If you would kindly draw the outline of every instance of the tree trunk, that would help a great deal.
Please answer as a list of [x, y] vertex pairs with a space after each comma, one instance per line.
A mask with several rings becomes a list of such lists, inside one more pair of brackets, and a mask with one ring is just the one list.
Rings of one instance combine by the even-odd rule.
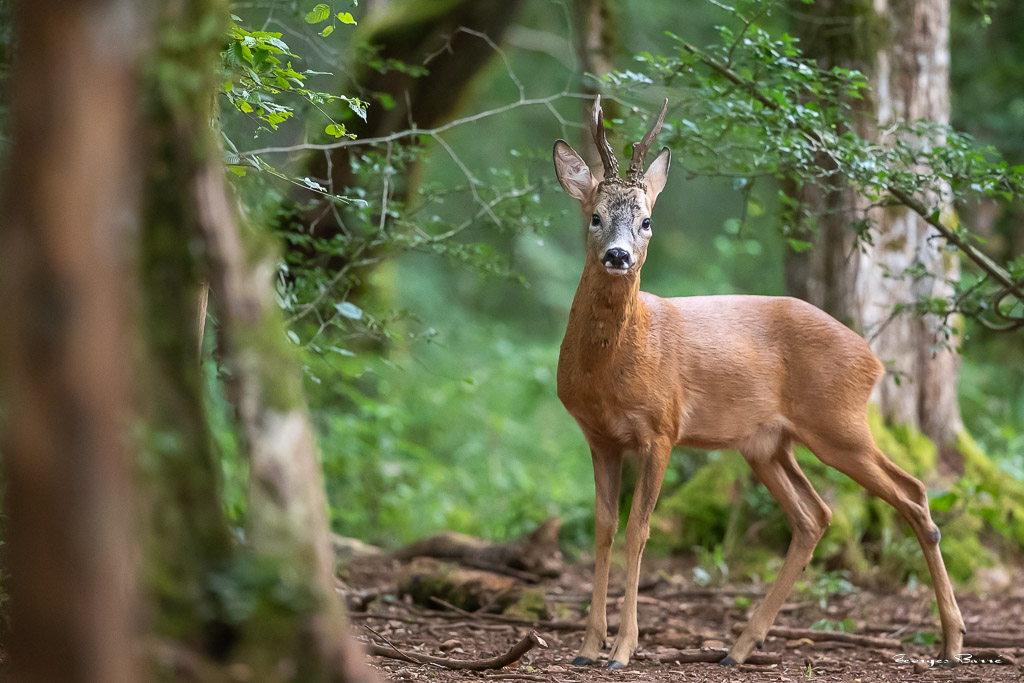
[[[956, 394], [958, 367], [955, 336], [945, 339], [934, 316], [918, 317], [911, 312], [913, 304], [924, 296], [946, 296], [952, 291], [943, 279], [957, 276], [958, 262], [954, 254], [943, 251], [936, 232], [914, 213], [901, 207], [867, 210], [867, 202], [848, 187], [838, 187], [827, 193], [815, 188], [803, 188], [795, 193], [804, 204], [804, 215], [819, 217], [814, 251], [790, 256], [787, 263], [787, 291], [820, 306], [864, 335], [889, 370], [873, 395], [887, 420], [917, 426], [940, 447], [942, 469], [950, 473], [962, 472], [962, 459], [952, 444], [963, 427]], [[797, 29], [807, 51], [825, 67], [838, 66], [863, 70], [872, 85], [872, 99], [861, 109], [856, 131], [869, 139], [878, 139], [878, 130], [901, 120], [927, 119], [945, 125], [949, 119], [949, 0], [820, 0], [812, 5], [793, 2]], [[855, 229], [866, 215], [872, 217], [871, 243], [858, 250], [854, 242]], [[905, 269], [922, 264], [931, 275], [918, 277], [904, 276]], [[910, 307], [894, 315], [897, 305]]]
[[313, 605], [306, 614], [307, 624], [289, 635], [297, 636], [298, 680], [355, 682], [374, 680], [362, 664], [360, 650], [348, 638], [344, 610], [335, 588], [334, 565], [323, 479], [301, 386], [301, 372], [284, 338], [284, 325], [274, 299], [270, 277], [274, 262], [272, 253], [244, 244], [224, 182], [221, 158], [208, 131], [210, 155], [192, 183], [211, 264], [210, 277], [223, 329], [222, 349], [237, 381], [240, 414], [249, 452], [251, 485], [250, 516], [253, 549], [261, 560], [280, 570], [281, 581], [291, 589], [310, 596]]
[[134, 7], [118, 0], [53, 0], [46, 2], [23, 1], [17, 9], [18, 52], [11, 100], [13, 146], [7, 176], [5, 220], [0, 225], [0, 284], [6, 300], [0, 308], [2, 379], [6, 399], [3, 444], [7, 494], [13, 629], [10, 645], [14, 681], [117, 682], [141, 681], [134, 654], [138, 616], [134, 566], [137, 511], [127, 443], [130, 347], [126, 253], [137, 218], [134, 144], [139, 16]]
[[[595, 96], [601, 93], [600, 83], [594, 79], [614, 70], [614, 33], [612, 28], [610, 0], [573, 0], [575, 45], [582, 93]], [[590, 122], [593, 104], [591, 100], [580, 100], [580, 120], [585, 126], [580, 132], [581, 139], [576, 147], [592, 170], [603, 178], [603, 169], [596, 146], [591, 143], [590, 132]], [[618, 115], [618, 105], [612, 101], [603, 104], [607, 119]]]
[[[343, 606], [335, 588], [334, 565], [323, 478], [303, 393], [301, 369], [286, 340], [283, 321], [275, 301], [271, 278], [277, 257], [271, 250], [243, 237], [224, 181], [223, 152], [211, 127], [208, 106], [178, 124], [186, 132], [195, 162], [185, 186], [190, 194], [209, 261], [209, 278], [222, 327], [221, 350], [233, 373], [238, 395], [238, 408], [248, 450], [251, 481], [249, 511], [252, 547], [259, 561], [277, 569], [280, 581], [287, 589], [310, 599], [296, 624], [281, 633], [287, 640], [277, 642], [283, 651], [293, 650], [298, 680], [356, 682], [374, 680], [353, 641], [349, 640]], [[194, 0], [198, 16], [227, 9], [214, 0]]]
[[[154, 604], [154, 631], [213, 656], [222, 656], [238, 638], [210, 585], [210, 576], [228, 570], [235, 556], [221, 504], [221, 464], [213, 447], [203, 407], [202, 375], [197, 360], [198, 337], [197, 314], [201, 275], [193, 246], [199, 234], [198, 217], [189, 185], [196, 174], [212, 108], [219, 34], [206, 30], [204, 39], [186, 42], [162, 40], [150, 59], [147, 72], [166, 76], [147, 80], [144, 104], [146, 153], [144, 183], [143, 223], [140, 238], [141, 327], [144, 357], [140, 395], [145, 417], [141, 464], [149, 494], [147, 542], [147, 580]], [[163, 3], [154, 23], [165, 37], [169, 30], [199, 36], [196, 26], [217, 10], [197, 3]], [[171, 79], [167, 74], [193, 74], [194, 78]]]

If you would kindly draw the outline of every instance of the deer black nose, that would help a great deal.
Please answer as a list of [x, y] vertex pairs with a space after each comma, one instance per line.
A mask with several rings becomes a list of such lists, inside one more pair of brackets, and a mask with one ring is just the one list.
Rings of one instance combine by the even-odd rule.
[[630, 253], [625, 250], [620, 248], [612, 248], [607, 251], [602, 262], [606, 267], [619, 268], [629, 268], [631, 261]]

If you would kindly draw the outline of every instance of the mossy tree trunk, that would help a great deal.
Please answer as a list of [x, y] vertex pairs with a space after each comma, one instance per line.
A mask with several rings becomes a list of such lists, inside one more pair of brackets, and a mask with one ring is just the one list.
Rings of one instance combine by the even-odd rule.
[[138, 624], [134, 568], [137, 509], [126, 433], [132, 348], [129, 329], [130, 275], [126, 253], [138, 216], [135, 176], [135, 100], [139, 58], [139, 7], [116, 0], [25, 0], [17, 5], [16, 31], [19, 48], [14, 68], [11, 132], [13, 144], [6, 177], [4, 220], [0, 224], [0, 283], [6, 298], [0, 309], [0, 379], [6, 399], [2, 449], [6, 476], [9, 562], [13, 631], [8, 645], [13, 665], [12, 680], [111, 683], [140, 681], [135, 655]]
[[[151, 353], [168, 386], [159, 395], [151, 423], [163, 416], [173, 440], [157, 429], [154, 489], [162, 492], [167, 509], [154, 510], [160, 533], [155, 563], [161, 580], [156, 583], [166, 635], [189, 638], [188, 625], [201, 624], [206, 653], [224, 658], [239, 638], [245, 648], [238, 656], [250, 664], [258, 680], [370, 681], [360, 654], [348, 638], [343, 609], [335, 590], [323, 481], [303, 398], [300, 369], [287, 344], [271, 286], [274, 258], [269, 246], [241, 236], [224, 180], [223, 152], [213, 124], [218, 52], [222, 46], [228, 9], [222, 0], [165, 2], [157, 17], [162, 39], [151, 73], [147, 115], [151, 156], [143, 243]], [[196, 353], [196, 301], [201, 299], [201, 281], [210, 283], [221, 324], [220, 349], [232, 371], [250, 463], [250, 549], [234, 548], [228, 541], [220, 508], [218, 464], [212, 454], [202, 410]], [[235, 589], [260, 604], [269, 600], [275, 607], [255, 613], [240, 625], [224, 617], [226, 609], [210, 591], [213, 575], [228, 570]], [[165, 619], [175, 608], [181, 619]], [[175, 548], [181, 560], [166, 555]]]
[[228, 570], [233, 560], [233, 548], [221, 504], [220, 463], [214, 451], [203, 408], [202, 376], [196, 357], [197, 344], [196, 303], [199, 298], [200, 269], [193, 246], [200, 233], [190, 185], [205, 159], [212, 106], [216, 55], [220, 41], [220, 23], [207, 20], [215, 10], [199, 3], [167, 2], [154, 13], [154, 35], [159, 42], [149, 59], [143, 104], [145, 159], [143, 222], [140, 239], [141, 324], [144, 352], [141, 400], [145, 417], [141, 464], [149, 494], [146, 571], [157, 633], [214, 655], [221, 655], [236, 639], [212, 590], [211, 576]]
[[[173, 128], [181, 133], [184, 151], [190, 158], [180, 185], [189, 198], [208, 263], [207, 275], [221, 323], [220, 349], [234, 376], [240, 417], [248, 451], [251, 482], [249, 512], [251, 543], [256, 562], [276, 572], [280, 587], [296, 597], [292, 606], [297, 618], [250, 625], [261, 629], [263, 639], [296, 667], [296, 681], [369, 681], [373, 678], [363, 665], [360, 651], [348, 637], [343, 607], [335, 588], [334, 567], [323, 478], [304, 397], [298, 360], [286, 341], [284, 323], [274, 298], [271, 278], [277, 257], [266, 238], [241, 232], [224, 179], [223, 150], [210, 123], [212, 88], [205, 83], [179, 112]], [[204, 36], [211, 23], [219, 28], [227, 14], [226, 4], [217, 0], [194, 0], [190, 3], [169, 3], [162, 24], [176, 27], [184, 35]], [[199, 47], [177, 54], [184, 69], [195, 69], [198, 74], [214, 74], [219, 31], [212, 32]]]
[[[962, 459], [954, 444], [963, 427], [956, 395], [958, 366], [955, 350], [957, 336], [946, 339], [935, 316], [916, 317], [909, 311], [921, 297], [941, 297], [951, 293], [945, 279], [957, 276], [958, 262], [954, 254], [943, 251], [936, 232], [914, 213], [901, 207], [873, 209], [849, 187], [803, 188], [795, 193], [817, 225], [816, 248], [809, 254], [791, 255], [787, 264], [787, 290], [820, 306], [866, 336], [889, 370], [874, 395], [888, 421], [916, 426], [940, 446], [940, 464], [949, 474], [962, 472]], [[949, 120], [949, 0], [820, 0], [812, 5], [793, 1], [796, 30], [809, 54], [825, 65], [859, 69], [868, 76], [873, 93], [854, 125], [868, 139], [879, 139], [878, 130], [901, 120], [925, 119], [945, 125]], [[866, 216], [874, 219], [870, 243], [854, 244], [855, 230]], [[921, 265], [933, 276], [904, 276], [906, 269]], [[894, 316], [892, 312], [898, 304], [910, 307]]]

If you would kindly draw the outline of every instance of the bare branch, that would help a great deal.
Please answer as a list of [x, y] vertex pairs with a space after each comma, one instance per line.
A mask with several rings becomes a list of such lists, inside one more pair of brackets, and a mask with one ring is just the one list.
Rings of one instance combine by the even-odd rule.
[[367, 645], [368, 652], [372, 655], [399, 659], [420, 664], [430, 664], [456, 670], [473, 670], [478, 671], [502, 668], [518, 661], [529, 651], [538, 647], [542, 649], [547, 648], [547, 644], [536, 631], [532, 631], [507, 652], [495, 657], [473, 660], [457, 660], [416, 653], [411, 653], [400, 650], [392, 644], [388, 646], [383, 646], [373, 643]]

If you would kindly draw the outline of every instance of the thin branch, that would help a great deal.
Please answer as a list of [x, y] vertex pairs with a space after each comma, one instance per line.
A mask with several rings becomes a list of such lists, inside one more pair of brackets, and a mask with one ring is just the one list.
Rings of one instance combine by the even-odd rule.
[[420, 664], [429, 664], [455, 670], [469, 670], [480, 671], [503, 668], [520, 660], [526, 653], [535, 648], [547, 649], [547, 644], [536, 631], [532, 631], [504, 654], [489, 658], [470, 660], [458, 660], [402, 651], [381, 636], [390, 646], [382, 646], [372, 642], [367, 645], [368, 652], [372, 655], [399, 659]]
[[387, 135], [373, 138], [344, 139], [329, 143], [304, 143], [288, 146], [269, 147], [241, 152], [239, 156], [248, 157], [272, 153], [288, 153], [305, 150], [327, 150], [347, 147], [372, 145], [390, 142], [410, 137], [422, 135], [435, 136], [457, 126], [499, 115], [521, 107], [540, 105], [544, 106], [562, 99], [593, 99], [589, 95], [564, 91], [540, 98], [523, 98], [505, 105], [454, 120], [431, 129], [421, 129], [413, 127]]
[[[884, 189], [901, 203], [938, 231], [948, 242], [958, 248], [964, 255], [1021, 301], [1024, 302], [1024, 286], [1014, 281], [1008, 272], [985, 254], [971, 244], [957, 231], [943, 224], [936, 215], [917, 199], [902, 189], [892, 184], [885, 184]], [[743, 88], [747, 93], [764, 106], [773, 111], [780, 111], [780, 105], [760, 92], [757, 84], [744, 78], [706, 52], [684, 41], [680, 41], [682, 48], [691, 54], [704, 64], [731, 82]], [[809, 127], [801, 125], [799, 129], [806, 134], [813, 136], [825, 151], [829, 147], [822, 138], [819, 132]]]
[[[901, 642], [895, 639], [844, 632], [794, 628], [774, 626], [769, 629], [767, 635], [787, 639], [806, 639], [816, 642], [841, 642], [870, 648], [887, 649], [896, 649], [902, 646]], [[733, 631], [741, 631], [743, 626], [738, 624], [733, 627]]]
[[522, 83], [515, 74], [511, 66], [511, 63], [506, 52], [499, 46], [485, 33], [463, 26], [459, 26], [455, 31], [445, 37], [445, 43], [436, 51], [425, 58], [423, 64], [427, 65], [434, 59], [443, 52], [454, 54], [451, 43], [455, 35], [459, 33], [464, 33], [484, 40], [501, 59], [511, 80], [516, 86], [519, 92], [520, 100], [524, 97], [525, 89]]
[[[660, 653], [657, 657], [658, 663], [716, 663], [721, 661], [728, 655], [728, 651], [724, 649], [707, 648], [700, 649], [672, 650]], [[781, 655], [777, 653], [753, 653], [746, 658], [744, 664], [761, 665], [781, 665]]]

